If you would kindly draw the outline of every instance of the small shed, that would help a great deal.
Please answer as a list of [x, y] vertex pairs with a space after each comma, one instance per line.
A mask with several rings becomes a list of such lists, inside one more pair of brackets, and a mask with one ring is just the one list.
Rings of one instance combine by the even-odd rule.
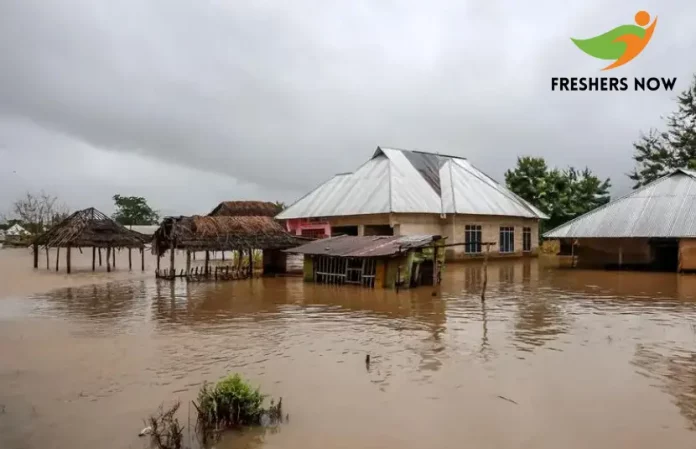
[[318, 240], [285, 251], [304, 255], [304, 280], [311, 282], [337, 284], [354, 284], [372, 288], [387, 288], [414, 287], [420, 285], [433, 285], [439, 282], [441, 269], [444, 262], [444, 253], [441, 249], [445, 239], [438, 235], [382, 236], [355, 236], [344, 235]]
[[115, 269], [115, 253], [117, 249], [127, 249], [129, 257], [129, 270], [132, 269], [132, 249], [139, 249], [141, 254], [141, 268], [144, 272], [144, 247], [149, 238], [139, 233], [128, 229], [94, 208], [89, 208], [75, 212], [39, 236], [33, 241], [34, 253], [34, 268], [38, 268], [38, 257], [39, 247], [43, 246], [46, 250], [46, 258], [47, 268], [49, 268], [49, 257], [48, 250], [53, 247], [57, 249], [56, 260], [56, 271], [59, 270], [60, 248], [66, 248], [66, 267], [67, 273], [71, 273], [71, 248], [92, 247], [92, 272], [96, 269], [97, 251], [100, 267], [102, 263], [101, 249], [106, 249], [106, 259], [107, 271], [111, 271], [112, 265]]

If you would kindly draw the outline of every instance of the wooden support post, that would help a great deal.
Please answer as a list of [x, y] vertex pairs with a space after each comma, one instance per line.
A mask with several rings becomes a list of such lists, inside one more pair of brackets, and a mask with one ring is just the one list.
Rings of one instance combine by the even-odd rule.
[[251, 248], [249, 248], [249, 261], [248, 274], [250, 278], [253, 278], [253, 249]]
[[107, 246], [106, 252], [106, 256], [107, 272], [111, 272], [111, 247], [109, 246]]
[[35, 269], [38, 269], [38, 261], [39, 249], [38, 244], [34, 243], [33, 246], [33, 265]]
[[57, 273], [59, 270], [59, 259], [60, 247], [57, 247], [56, 262], [56, 267], [55, 269]]
[[140, 247], [141, 261], [141, 271], [144, 272], [145, 270], [145, 260], [144, 252], [145, 248], [143, 246], [141, 249]]
[[175, 273], [175, 249], [173, 243], [172, 243], [169, 250], [170, 252], [170, 271], [173, 273]]
[[102, 265], [102, 255], [101, 248], [98, 248], [98, 252], [99, 264], [100, 268]]
[[483, 281], [481, 297], [482, 302], [485, 301], [485, 293], [487, 285], [487, 265], [490, 248], [490, 247], [492, 243], [488, 242], [487, 244], [486, 242], [486, 253], [484, 254], [483, 273]]
[[49, 247], [47, 246], [45, 247], [46, 255], [46, 262], [47, 270], [50, 270], [49, 250]]
[[187, 275], [190, 273], [191, 267], [191, 254], [190, 250], [187, 250], [186, 253], [186, 273]]
[[68, 246], [66, 252], [66, 265], [67, 273], [70, 274], [71, 272], [71, 248], [72, 247]]
[[618, 259], [618, 263], [619, 269], [621, 269], [623, 264], [623, 249], [621, 245], [619, 247]]
[[92, 271], [95, 271], [95, 267], [96, 253], [96, 247], [93, 247], [92, 250]]
[[436, 286], [438, 281], [438, 247], [437, 245], [433, 245], [433, 286]]
[[160, 269], [160, 265], [161, 255], [159, 254], [157, 254], [157, 267], [156, 269], [159, 273]]
[[222, 257], [221, 255], [222, 258], [222, 261], [225, 261], [225, 252], [223, 249], [222, 253]]
[[115, 270], [116, 266], [116, 248], [114, 247], [111, 252], [112, 254], [112, 266]]
[[206, 250], [205, 253], [205, 258], [204, 273], [205, 277], [208, 277], [209, 271], [209, 264], [210, 256], [209, 251]]
[[132, 257], [131, 248], [128, 248], [128, 257], [129, 267], [129, 271], [132, 271]]

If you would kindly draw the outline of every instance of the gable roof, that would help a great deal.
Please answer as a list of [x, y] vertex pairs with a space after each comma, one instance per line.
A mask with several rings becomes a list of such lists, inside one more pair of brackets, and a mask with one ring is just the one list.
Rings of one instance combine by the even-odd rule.
[[546, 215], [474, 167], [464, 158], [431, 153], [378, 147], [372, 157], [354, 172], [336, 175], [301, 198], [278, 215], [277, 219], [284, 219], [391, 213], [421, 213], [444, 214], [449, 213], [512, 216], [534, 218], [548, 218]]
[[9, 228], [6, 232], [5, 234], [8, 236], [19, 236], [23, 234], [27, 234], [27, 232], [22, 226], [18, 224], [15, 224]]
[[671, 173], [622, 197], [595, 209], [543, 234], [547, 238], [580, 238], [665, 237], [675, 238], [682, 237], [696, 237], [696, 170], [677, 169]]

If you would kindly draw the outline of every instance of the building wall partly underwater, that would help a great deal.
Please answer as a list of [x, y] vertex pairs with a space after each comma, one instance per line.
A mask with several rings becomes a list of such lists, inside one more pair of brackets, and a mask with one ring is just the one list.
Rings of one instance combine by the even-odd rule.
[[[449, 214], [443, 216], [432, 214], [368, 214], [363, 215], [332, 217], [325, 218], [325, 223], [305, 221], [303, 226], [303, 220], [293, 220], [289, 227], [291, 231], [301, 235], [302, 229], [329, 229], [333, 227], [356, 226], [358, 230], [358, 235], [365, 235], [365, 226], [375, 226], [386, 225], [391, 226], [393, 235], [408, 235], [425, 234], [440, 235], [447, 238], [446, 244], [465, 243], [465, 229], [467, 225], [481, 225], [482, 241], [495, 243], [490, 248], [489, 257], [519, 257], [525, 255], [538, 255], [539, 239], [539, 219], [504, 216]], [[514, 251], [504, 254], [500, 253], [500, 230], [502, 226], [514, 228]], [[448, 261], [482, 258], [483, 254], [467, 254], [464, 246], [447, 247], [446, 254]], [[523, 230], [526, 227], [531, 229], [531, 251], [523, 253]]]

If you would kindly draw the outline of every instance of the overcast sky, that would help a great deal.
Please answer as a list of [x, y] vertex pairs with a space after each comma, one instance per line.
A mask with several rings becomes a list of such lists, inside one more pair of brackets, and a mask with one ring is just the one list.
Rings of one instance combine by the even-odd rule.
[[[675, 92], [685, 89], [696, 69], [696, 3], [682, 0], [587, 0], [579, 2], [499, 0], [475, 1], [369, 0], [334, 1], [130, 0], [0, 0], [0, 212], [9, 210], [12, 200], [29, 190], [56, 194], [72, 208], [94, 206], [110, 214], [113, 194], [144, 196], [164, 214], [206, 213], [220, 200], [249, 199], [293, 201], [335, 173], [354, 170], [380, 145], [461, 155], [499, 181], [520, 155], [544, 156], [552, 166], [588, 166], [599, 175], [612, 178], [615, 195], [631, 187], [625, 175], [632, 167], [632, 142], [674, 109]], [[643, 53], [626, 66], [605, 73], [598, 70], [607, 64], [581, 53], [568, 38], [587, 38], [632, 21], [638, 8], [660, 17], [652, 40]], [[674, 92], [551, 92], [553, 76], [652, 76], [679, 77]]]

